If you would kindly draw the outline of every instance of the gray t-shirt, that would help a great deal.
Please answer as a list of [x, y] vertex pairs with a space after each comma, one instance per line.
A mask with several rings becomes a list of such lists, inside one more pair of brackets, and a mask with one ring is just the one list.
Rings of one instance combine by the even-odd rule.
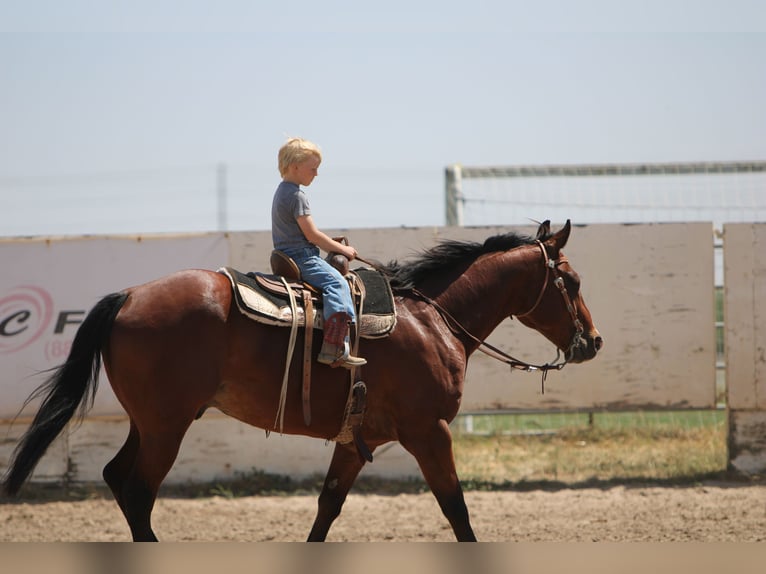
[[306, 238], [297, 223], [297, 217], [311, 214], [308, 198], [298, 185], [290, 182], [282, 181], [277, 188], [274, 195], [271, 214], [272, 220], [272, 237], [274, 248], [279, 250], [308, 247], [312, 245]]

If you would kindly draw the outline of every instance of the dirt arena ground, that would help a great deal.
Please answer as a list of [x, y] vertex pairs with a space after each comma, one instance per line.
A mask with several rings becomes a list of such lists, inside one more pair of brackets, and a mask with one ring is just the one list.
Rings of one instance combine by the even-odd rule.
[[[678, 541], [703, 542], [739, 542], [766, 541], [766, 483], [713, 482], [684, 486], [616, 486], [593, 488], [465, 493], [476, 536], [483, 541], [521, 542], [612, 541], [651, 542]], [[155, 507], [152, 523], [159, 538], [165, 541], [303, 541], [310, 530], [316, 507], [315, 495], [289, 495], [234, 498], [215, 497], [194, 499], [160, 498]], [[129, 541], [128, 527], [113, 500], [98, 497], [81, 501], [7, 502], [0, 503], [0, 541]], [[431, 493], [390, 495], [352, 494], [330, 532], [328, 541], [358, 541], [432, 542], [453, 540], [452, 533]]]

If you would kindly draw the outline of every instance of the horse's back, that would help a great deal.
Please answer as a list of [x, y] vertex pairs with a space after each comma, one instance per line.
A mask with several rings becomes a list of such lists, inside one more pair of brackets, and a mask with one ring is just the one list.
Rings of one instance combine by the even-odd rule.
[[173, 323], [177, 322], [183, 317], [200, 316], [205, 315], [225, 322], [229, 312], [231, 301], [231, 291], [229, 282], [222, 274], [208, 270], [190, 269], [176, 272], [152, 281], [126, 289], [129, 298], [118, 316], [118, 324], [133, 324], [149, 321], [156, 326], [164, 322]]

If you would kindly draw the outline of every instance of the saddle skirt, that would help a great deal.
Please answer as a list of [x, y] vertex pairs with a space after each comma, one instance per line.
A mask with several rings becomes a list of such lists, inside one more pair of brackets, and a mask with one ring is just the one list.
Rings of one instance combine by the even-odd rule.
[[[275, 326], [290, 327], [293, 321], [293, 315], [285, 285], [295, 293], [297, 323], [299, 327], [306, 325], [306, 314], [302, 297], [303, 292], [310, 290], [304, 283], [288, 280], [276, 275], [253, 272], [242, 273], [231, 267], [222, 267], [217, 271], [228, 277], [232, 285], [235, 300], [241, 313], [257, 322]], [[378, 271], [366, 268], [360, 268], [350, 272], [363, 286], [364, 300], [362, 304], [362, 314], [357, 320], [361, 338], [369, 339], [385, 338], [394, 330], [396, 323], [396, 316], [392, 290], [385, 276]], [[321, 295], [313, 291], [312, 296], [313, 304], [312, 315], [309, 319], [315, 328], [322, 329], [323, 323]]]

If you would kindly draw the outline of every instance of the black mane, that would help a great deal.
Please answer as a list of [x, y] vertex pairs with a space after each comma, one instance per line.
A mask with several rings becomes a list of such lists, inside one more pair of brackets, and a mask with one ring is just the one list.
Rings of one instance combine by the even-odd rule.
[[534, 243], [536, 239], [512, 232], [490, 237], [482, 243], [456, 240], [443, 240], [433, 247], [419, 254], [415, 259], [401, 264], [396, 260], [383, 267], [389, 277], [392, 288], [405, 290], [415, 288], [424, 280], [456, 266], [469, 264], [482, 255], [489, 253], [509, 250], [518, 247]]

